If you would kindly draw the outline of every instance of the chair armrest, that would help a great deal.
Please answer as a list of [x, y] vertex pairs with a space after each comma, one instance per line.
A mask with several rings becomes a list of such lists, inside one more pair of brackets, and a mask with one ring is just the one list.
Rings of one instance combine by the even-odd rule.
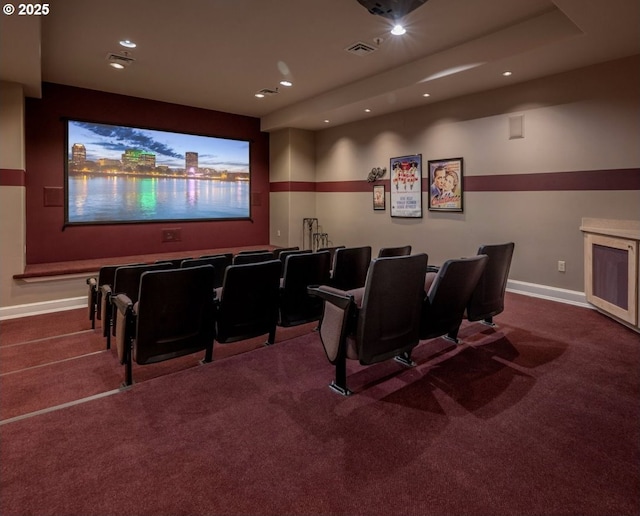
[[433, 271], [428, 271], [425, 276], [425, 280], [424, 289], [427, 299], [433, 285], [435, 281], [438, 276], [438, 273]]
[[320, 338], [328, 359], [333, 364], [342, 363], [343, 365], [347, 355], [346, 348], [347, 336], [353, 326], [354, 319], [355, 303], [352, 295], [342, 290], [326, 285], [309, 285], [306, 292], [311, 296], [320, 298], [324, 301], [323, 312], [319, 328]]
[[307, 291], [310, 296], [318, 297], [344, 310], [352, 303], [354, 299], [352, 295], [345, 292], [345, 291], [332, 287], [324, 285], [320, 286], [316, 285], [311, 285], [307, 287]]
[[437, 273], [440, 269], [440, 266], [432, 265], [428, 265], [427, 268], [427, 272], [433, 272]]
[[86, 279], [86, 284], [90, 286], [93, 290], [97, 290], [97, 279], [93, 277]]
[[121, 314], [125, 315], [129, 311], [133, 311], [133, 304], [131, 300], [126, 294], [120, 294], [111, 298], [112, 303], [114, 304], [116, 308]]
[[130, 298], [124, 294], [121, 294], [111, 297], [111, 302], [114, 309], [113, 317], [117, 320], [115, 336], [117, 354], [121, 364], [130, 364], [131, 358], [131, 347], [135, 332], [135, 323], [136, 317], [134, 311], [134, 306]]
[[102, 285], [100, 288], [101, 293], [102, 291], [103, 296], [106, 296], [107, 298], [112, 295], [112, 290], [110, 285]]

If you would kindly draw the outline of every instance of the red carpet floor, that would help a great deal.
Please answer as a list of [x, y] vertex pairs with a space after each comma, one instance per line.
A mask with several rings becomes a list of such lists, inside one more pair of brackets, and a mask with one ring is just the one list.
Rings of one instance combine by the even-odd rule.
[[[0, 322], [1, 343], [0, 348], [0, 421], [22, 416], [52, 407], [76, 401], [120, 388], [124, 378], [124, 368], [119, 362], [114, 351], [106, 349], [106, 343], [99, 320], [95, 330], [91, 330], [86, 308], [57, 313], [41, 315], [24, 319], [14, 319]], [[196, 366], [204, 356], [202, 352], [169, 361], [143, 366], [134, 365], [134, 382], [140, 382]], [[214, 360], [257, 349], [264, 345], [266, 336], [226, 345], [216, 344], [214, 348]], [[317, 322], [290, 328], [277, 328], [276, 343], [312, 332]], [[73, 333], [65, 333], [69, 329]]]
[[420, 344], [413, 355], [418, 367], [407, 369], [391, 361], [368, 367], [350, 363], [348, 381], [355, 395], [345, 399], [326, 387], [334, 375], [315, 333], [309, 332], [274, 345], [140, 381], [129, 390], [67, 408], [0, 425], [0, 514], [5, 515], [196, 515], [200, 514], [287, 515], [636, 515], [640, 513], [640, 336], [591, 310], [509, 294], [506, 312], [497, 318], [500, 327], [495, 331], [478, 324], [464, 324], [462, 345], [452, 349], [440, 338]]

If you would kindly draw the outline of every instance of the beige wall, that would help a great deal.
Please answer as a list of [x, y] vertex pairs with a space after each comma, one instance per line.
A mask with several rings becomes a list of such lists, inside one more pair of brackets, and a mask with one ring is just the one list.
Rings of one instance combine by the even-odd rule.
[[[427, 173], [427, 160], [463, 157], [465, 176], [538, 173], [640, 168], [640, 97], [640, 58], [636, 57], [439, 103], [430, 100], [426, 106], [317, 132], [315, 138], [315, 177], [318, 182], [364, 180], [372, 167], [389, 166], [389, 157], [422, 153], [424, 177]], [[464, 213], [430, 213], [423, 198], [423, 219], [391, 219], [388, 210], [373, 212], [370, 193], [316, 193], [316, 214], [335, 245], [372, 245], [375, 253], [379, 247], [411, 243], [415, 250], [429, 253], [431, 263], [441, 263], [447, 258], [474, 254], [481, 243], [517, 242], [510, 279], [583, 292], [583, 239], [579, 229], [582, 217], [640, 219], [640, 191], [609, 191], [467, 192], [464, 199]], [[509, 116], [524, 115], [524, 139], [509, 139]], [[558, 260], [566, 261], [566, 273], [557, 271]], [[290, 193], [292, 200], [303, 194]], [[301, 222], [291, 219], [290, 226]]]
[[[21, 186], [0, 186], [0, 307], [15, 303], [11, 301], [15, 288], [12, 275], [24, 272], [25, 226], [25, 188]], [[22, 87], [15, 83], [0, 82], [0, 169], [15, 170], [25, 170], [24, 132], [24, 99]]]
[[24, 98], [22, 86], [18, 84], [6, 82], [0, 82], [0, 168], [21, 170], [25, 170], [24, 113]]
[[[49, 281], [32, 283], [13, 279], [13, 275], [23, 273], [25, 265], [26, 223], [25, 188], [21, 186], [0, 186], [0, 304], [3, 316], [12, 311], [6, 308], [24, 305], [45, 304], [50, 301], [86, 296], [86, 288], [85, 278], [53, 279]], [[24, 119], [24, 97], [22, 87], [16, 84], [3, 82], [0, 85], [0, 168], [10, 170], [25, 170]], [[34, 307], [33, 311], [38, 311], [40, 307]]]
[[[280, 182], [298, 182], [313, 183], [315, 179], [315, 141], [314, 133], [309, 131], [290, 129], [286, 129], [270, 134], [270, 179], [271, 183]], [[287, 192], [274, 192], [270, 194], [270, 244], [284, 247], [297, 246], [303, 248], [306, 244], [308, 239], [303, 232], [302, 222], [304, 218], [315, 218], [315, 192]]]

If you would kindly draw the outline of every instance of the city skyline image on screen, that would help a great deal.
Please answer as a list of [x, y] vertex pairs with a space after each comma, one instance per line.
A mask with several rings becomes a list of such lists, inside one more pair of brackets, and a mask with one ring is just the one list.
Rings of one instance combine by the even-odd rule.
[[67, 143], [65, 224], [104, 224], [140, 222], [241, 219], [250, 217], [250, 145], [248, 141], [73, 120], [67, 120]]

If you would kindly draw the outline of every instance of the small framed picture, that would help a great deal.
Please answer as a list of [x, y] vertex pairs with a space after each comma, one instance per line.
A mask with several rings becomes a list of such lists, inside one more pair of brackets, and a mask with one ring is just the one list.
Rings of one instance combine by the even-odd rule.
[[411, 155], [395, 158], [391, 158], [390, 163], [391, 174], [390, 181], [391, 184], [390, 189], [391, 217], [422, 218], [422, 189], [421, 185], [422, 167], [422, 162], [421, 155]]
[[375, 185], [373, 188], [373, 210], [386, 210], [385, 197], [385, 189], [384, 185]]
[[451, 159], [433, 160], [428, 161], [429, 171], [429, 184], [428, 207], [430, 211], [463, 212], [463, 158], [449, 158]]

